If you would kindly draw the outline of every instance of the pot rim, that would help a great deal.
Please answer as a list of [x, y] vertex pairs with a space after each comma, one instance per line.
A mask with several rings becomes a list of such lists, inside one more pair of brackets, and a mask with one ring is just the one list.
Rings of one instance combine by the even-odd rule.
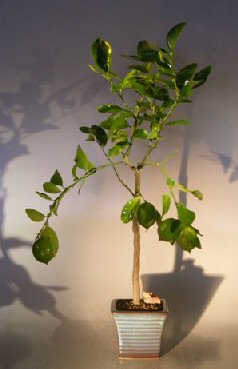
[[166, 300], [162, 298], [163, 306], [163, 310], [159, 311], [154, 310], [148, 311], [126, 311], [120, 310], [120, 311], [116, 309], [116, 302], [119, 300], [124, 300], [126, 299], [116, 298], [118, 299], [113, 299], [111, 305], [111, 312], [113, 315], [120, 314], [151, 314], [168, 315], [169, 312], [168, 307]]

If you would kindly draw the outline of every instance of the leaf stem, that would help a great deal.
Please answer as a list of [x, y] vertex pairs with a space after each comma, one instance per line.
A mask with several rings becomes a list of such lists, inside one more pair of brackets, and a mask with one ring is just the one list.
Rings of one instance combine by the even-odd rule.
[[[176, 209], [177, 207], [177, 202], [173, 189], [172, 191], [172, 186], [168, 186], [169, 188], [169, 190], [174, 201], [175, 205]], [[161, 166], [159, 168], [161, 172], [164, 176], [166, 179], [166, 181], [170, 178], [166, 170]]]

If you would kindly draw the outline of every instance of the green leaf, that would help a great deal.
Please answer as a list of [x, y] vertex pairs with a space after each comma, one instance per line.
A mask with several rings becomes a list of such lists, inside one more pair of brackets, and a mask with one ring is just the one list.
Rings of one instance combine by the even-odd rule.
[[50, 260], [54, 257], [55, 257], [58, 250], [59, 244], [57, 236], [54, 230], [49, 227], [47, 225], [41, 234], [40, 238], [33, 244], [32, 250], [33, 254], [37, 261], [47, 264], [48, 264]]
[[192, 102], [186, 98], [190, 97], [192, 94], [192, 82], [190, 82], [186, 81], [184, 87], [183, 86], [180, 92], [180, 100], [178, 101], [183, 102]]
[[108, 139], [107, 135], [105, 131], [102, 127], [96, 125], [92, 125], [92, 126], [90, 130], [90, 135], [96, 136], [95, 137], [96, 139], [99, 144], [99, 145], [104, 147], [107, 143]]
[[159, 225], [162, 219], [162, 217], [160, 213], [156, 210], [156, 223]]
[[203, 200], [203, 195], [199, 190], [195, 190], [190, 193], [192, 193], [194, 197], [198, 198], [199, 200]]
[[154, 205], [148, 202], [143, 202], [145, 203], [140, 204], [138, 209], [137, 212], [137, 217], [140, 225], [147, 229], [151, 227], [155, 222], [157, 218], [157, 214]]
[[136, 101], [136, 105], [139, 107], [141, 112], [144, 112], [148, 110], [149, 108], [150, 110], [151, 104], [147, 101]]
[[52, 198], [49, 196], [47, 194], [36, 191], [36, 192], [40, 197], [50, 201], [52, 201]]
[[118, 144], [122, 145], [127, 144], [128, 144], [128, 132], [123, 130], [120, 130], [113, 133], [112, 141], [117, 143]]
[[72, 176], [75, 178], [77, 178], [77, 165], [75, 164], [72, 168]]
[[98, 112], [103, 113], [113, 113], [123, 111], [124, 109], [117, 105], [107, 104], [103, 105], [101, 105], [97, 108]]
[[163, 241], [167, 241], [171, 243], [172, 244], [174, 244], [179, 234], [180, 227], [181, 223], [180, 221], [173, 218], [169, 218], [165, 220], [160, 222], [159, 225], [158, 229], [159, 239]]
[[171, 198], [169, 194], [163, 194], [162, 198], [163, 204], [162, 216], [164, 216], [169, 210], [171, 203]]
[[171, 98], [167, 99], [169, 100], [164, 100], [162, 107], [164, 108], [168, 108], [169, 106], [169, 108], [173, 106], [175, 104], [175, 100]]
[[141, 42], [140, 40], [137, 46], [137, 53], [140, 53], [141, 51], [151, 49], [151, 47], [149, 43], [145, 40], [142, 40]]
[[116, 145], [109, 149], [108, 151], [108, 155], [109, 157], [113, 157], [119, 155], [127, 146], [127, 144], [123, 145]]
[[186, 24], [185, 22], [181, 23], [180, 23], [171, 28], [167, 35], [167, 41], [168, 47], [172, 50], [174, 50], [177, 41]]
[[95, 64], [102, 70], [107, 73], [110, 69], [112, 61], [112, 48], [109, 42], [105, 41], [100, 38], [97, 38], [92, 45], [92, 53]]
[[117, 132], [122, 129], [128, 128], [128, 124], [124, 114], [123, 113], [121, 114], [117, 115], [113, 118], [111, 126], [109, 130], [109, 138], [113, 138], [111, 137]]
[[43, 188], [45, 192], [50, 193], [60, 193], [61, 191], [57, 186], [50, 182], [46, 182], [43, 184]]
[[64, 186], [63, 185], [63, 180], [59, 172], [58, 171], [57, 169], [51, 178], [50, 181], [50, 182], [56, 185]]
[[140, 41], [137, 46], [137, 55], [139, 60], [145, 62], [152, 62], [152, 63], [157, 61], [159, 55], [157, 50], [156, 50], [146, 41]]
[[165, 124], [169, 126], [181, 125], [185, 126], [190, 125], [190, 122], [186, 120], [177, 120], [175, 121], [171, 121]]
[[88, 159], [86, 155], [80, 146], [81, 145], [78, 145], [76, 153], [75, 161], [78, 168], [83, 169], [86, 171], [90, 169], [94, 168], [94, 166]]
[[[136, 76], [130, 75], [129, 76], [124, 78], [120, 84], [120, 89], [121, 91], [125, 89], [132, 89], [136, 92], [142, 96], [144, 96], [147, 94], [146, 89], [147, 88], [142, 78], [137, 78]], [[131, 73], [134, 71], [130, 72]]]
[[181, 222], [184, 226], [191, 225], [193, 222], [195, 218], [195, 213], [192, 211], [186, 208], [183, 203], [178, 203], [177, 205], [178, 217]]
[[141, 95], [142, 96], [148, 96], [147, 90], [147, 86], [143, 82], [136, 78], [131, 78], [130, 83], [131, 84], [127, 87], [134, 89], [134, 91]]
[[181, 98], [179, 101], [183, 103], [192, 103], [192, 100], [190, 100], [185, 98]]
[[158, 138], [160, 132], [159, 131], [158, 127], [154, 126], [153, 128], [152, 126], [152, 129], [148, 134], [147, 138], [150, 140], [152, 140]]
[[192, 79], [192, 78], [194, 74], [197, 67], [197, 65], [196, 63], [192, 63], [181, 69], [179, 71], [176, 76], [176, 84], [180, 90], [181, 89]]
[[179, 235], [176, 241], [179, 247], [186, 251], [191, 252], [192, 249], [197, 248], [201, 249], [201, 244], [196, 232], [196, 230], [192, 227], [188, 225], [188, 226], [183, 227], [183, 229], [181, 230]]
[[[165, 84], [171, 89], [175, 90], [175, 84], [174, 80], [168, 79], [164, 79], [161, 81]], [[173, 102], [175, 101], [174, 99]], [[159, 77], [160, 79], [160, 76]]]
[[86, 134], [90, 133], [90, 128], [86, 126], [81, 126], [83, 127], [79, 127], [79, 128], [82, 133], [88, 133]]
[[196, 88], [200, 86], [205, 83], [208, 77], [211, 72], [212, 67], [209, 65], [200, 71], [196, 73], [193, 79], [193, 88]]
[[105, 129], [109, 130], [112, 124], [113, 120], [113, 115], [111, 116], [107, 119], [105, 120], [100, 123], [100, 128], [101, 126], [104, 130]]
[[170, 97], [167, 89], [166, 88], [162, 88], [156, 87], [154, 93], [154, 97], [159, 100], [164, 101], [165, 101], [169, 100]]
[[121, 213], [121, 219], [123, 223], [127, 223], [133, 220], [135, 216], [141, 201], [141, 197], [137, 196], [128, 201], [124, 206]]
[[88, 142], [92, 142], [96, 141], [96, 139], [94, 135], [90, 134], [89, 134], [86, 140]]
[[43, 220], [45, 216], [40, 212], [34, 209], [26, 209], [25, 211], [27, 215], [32, 221], [39, 222], [43, 221]]
[[139, 129], [136, 129], [133, 135], [134, 137], [142, 139], [146, 139], [148, 137], [148, 133], [147, 130], [141, 128], [137, 128]]
[[174, 79], [174, 71], [173, 73], [170, 69], [166, 68], [160, 66], [159, 70], [161, 75], [169, 76], [170, 78], [173, 77]]
[[91, 127], [80, 127], [81, 132], [89, 134], [87, 140], [88, 141], [96, 141], [101, 145], [99, 146], [104, 146], [106, 145], [108, 140], [106, 132], [104, 130], [101, 126], [101, 123], [100, 126], [96, 125], [92, 125]]
[[173, 187], [177, 184], [176, 183], [173, 179], [169, 178], [167, 178], [166, 183], [169, 187]]
[[145, 50], [140, 50], [138, 53], [138, 59], [141, 61], [146, 62], [150, 62], [152, 63], [157, 61], [159, 55], [157, 50], [151, 49], [143, 49]]
[[170, 71], [172, 66], [171, 65], [171, 59], [170, 55], [168, 55], [164, 49], [159, 49], [159, 57], [157, 61], [157, 64], [162, 67]]

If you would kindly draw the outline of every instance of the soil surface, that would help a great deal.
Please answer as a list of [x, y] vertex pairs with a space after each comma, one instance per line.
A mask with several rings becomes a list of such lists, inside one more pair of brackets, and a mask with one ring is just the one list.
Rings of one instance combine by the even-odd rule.
[[116, 309], [119, 311], [142, 311], [146, 312], [151, 311], [163, 311], [163, 302], [162, 302], [159, 304], [152, 304], [146, 303], [142, 300], [141, 299], [140, 305], [137, 305], [133, 304], [133, 300], [129, 299], [124, 299], [122, 300], [117, 300], [116, 303]]

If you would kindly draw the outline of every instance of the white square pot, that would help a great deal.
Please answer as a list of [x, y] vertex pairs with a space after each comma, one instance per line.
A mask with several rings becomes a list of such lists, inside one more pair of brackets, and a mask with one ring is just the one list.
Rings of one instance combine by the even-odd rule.
[[117, 327], [119, 346], [119, 358], [156, 358], [160, 357], [161, 341], [164, 323], [168, 313], [168, 309], [166, 301], [162, 298], [163, 306], [163, 311], [147, 311], [143, 312], [127, 311], [118, 311], [116, 308], [116, 300], [112, 300], [112, 307], [111, 311]]

